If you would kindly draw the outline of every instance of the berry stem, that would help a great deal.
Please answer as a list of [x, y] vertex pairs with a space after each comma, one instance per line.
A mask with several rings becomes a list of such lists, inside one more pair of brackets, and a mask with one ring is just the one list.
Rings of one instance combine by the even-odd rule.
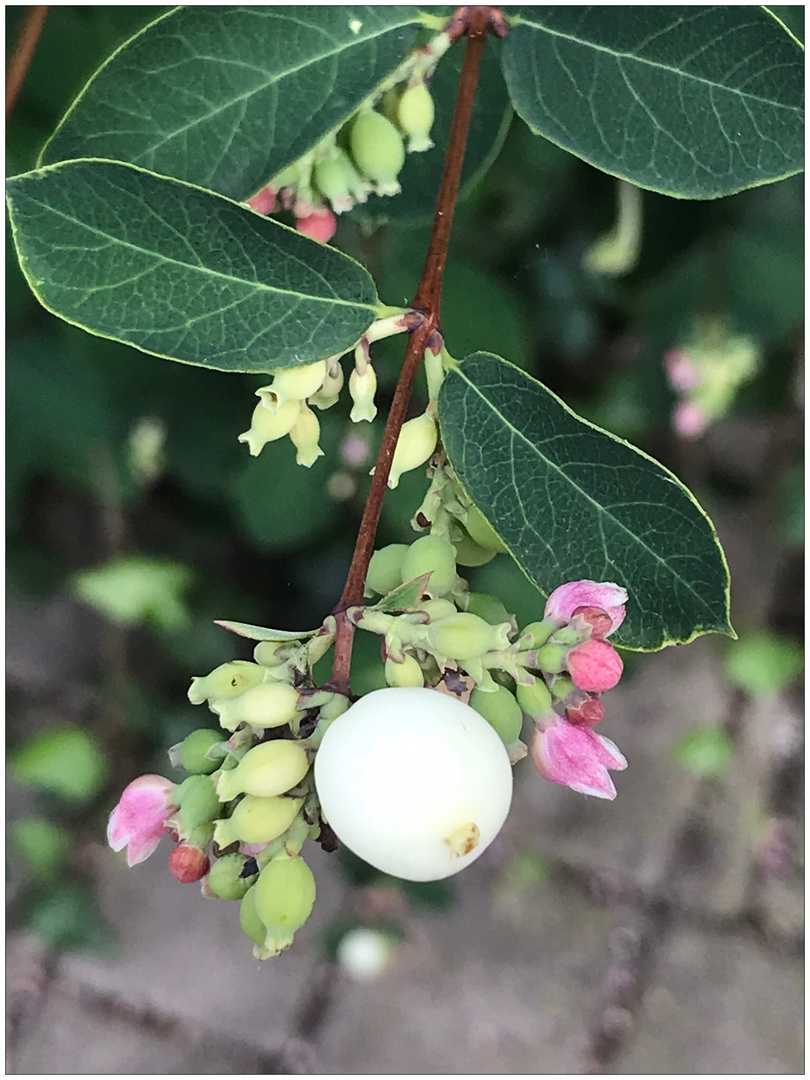
[[476, 87], [487, 33], [495, 31], [494, 9], [487, 7], [460, 8], [455, 18], [462, 20], [467, 42], [429, 246], [417, 292], [411, 307], [423, 313], [424, 317], [410, 334], [401, 371], [388, 416], [367, 501], [359, 529], [354, 553], [342, 595], [333, 613], [338, 624], [330, 689], [345, 695], [349, 695], [349, 677], [354, 629], [346, 614], [348, 608], [363, 603], [365, 581], [371, 557], [395, 448], [405, 418], [417, 371], [431, 335], [440, 328], [440, 308], [443, 279], [453, 217], [458, 194]]

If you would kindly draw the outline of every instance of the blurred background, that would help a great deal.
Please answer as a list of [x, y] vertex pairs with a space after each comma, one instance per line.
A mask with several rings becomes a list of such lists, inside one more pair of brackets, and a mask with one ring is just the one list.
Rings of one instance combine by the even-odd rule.
[[[643, 448], [687, 482], [714, 520], [730, 563], [736, 643], [714, 636], [651, 656], [625, 654], [626, 678], [609, 696], [603, 728], [630, 759], [615, 803], [594, 802], [542, 781], [528, 761], [517, 765], [513, 812], [497, 843], [460, 878], [424, 887], [395, 882], [345, 854], [312, 856], [320, 900], [291, 952], [259, 966], [239, 928], [237, 905], [206, 900], [168, 875], [165, 849], [132, 871], [105, 847], [106, 818], [125, 784], [144, 771], [175, 777], [165, 750], [206, 721], [185, 699], [190, 678], [233, 658], [250, 658], [250, 645], [213, 624], [216, 617], [300, 630], [317, 625], [341, 593], [382, 425], [350, 425], [344, 402], [322, 415], [325, 456], [310, 471], [298, 468], [287, 439], [251, 459], [235, 437], [247, 428], [261, 378], [220, 374], [168, 362], [86, 334], [44, 312], [27, 288], [7, 238], [7, 731], [8, 1071], [14, 1073], [577, 1073], [793, 1073], [802, 1071], [803, 443], [803, 176], [703, 204], [628, 190], [505, 117], [491, 41], [472, 180], [457, 214], [442, 310], [447, 347], [457, 358], [480, 348], [498, 353], [540, 378], [580, 414]], [[27, 171], [72, 99], [101, 60], [162, 8], [53, 6], [7, 127], [7, 172]], [[419, 162], [402, 196], [341, 218], [336, 243], [368, 265], [387, 304], [408, 302], [419, 278], [441, 163], [439, 147]], [[497, 593], [522, 623], [540, 616], [544, 601], [505, 555], [470, 573], [473, 589]], [[378, 543], [404, 542], [427, 483], [417, 471], [386, 498]], [[376, 639], [358, 633], [352, 677], [356, 693], [384, 684]], [[375, 345], [382, 415], [395, 383], [403, 342]], [[8, 55], [29, 9], [6, 8]], [[803, 8], [779, 7], [778, 15], [803, 39]], [[452, 107], [452, 71], [435, 92], [445, 113]]]

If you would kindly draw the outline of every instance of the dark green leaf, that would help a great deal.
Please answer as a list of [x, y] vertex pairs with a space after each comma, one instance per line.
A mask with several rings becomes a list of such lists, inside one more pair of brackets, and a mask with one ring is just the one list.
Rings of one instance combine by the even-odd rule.
[[319, 633], [320, 628], [306, 631], [294, 631], [276, 630], [251, 624], [222, 620], [215, 620], [216, 624], [243, 637], [258, 641], [286, 642], [303, 640], [311, 637]]
[[546, 595], [563, 582], [582, 579], [617, 582], [628, 590], [627, 617], [613, 639], [616, 643], [633, 649], [653, 650], [712, 631], [732, 633], [728, 619], [728, 574], [724, 556], [710, 521], [685, 487], [669, 472], [629, 444], [580, 419], [551, 392], [522, 371], [494, 355], [479, 352], [448, 373], [439, 398], [439, 415], [444, 446], [463, 487], [496, 529], [525, 573]]
[[519, 115], [537, 132], [601, 169], [655, 191], [686, 198], [713, 198], [796, 173], [803, 168], [803, 47], [765, 8], [749, 6], [545, 6], [507, 9], [508, 16], [520, 15], [520, 22], [511, 29], [504, 46], [504, 72], [512, 101]]
[[221, 370], [262, 371], [308, 363], [350, 347], [370, 325], [378, 311], [375, 287], [366, 271], [347, 256], [219, 196], [121, 163], [76, 161], [18, 176], [8, 182], [10, 212], [20, 261], [29, 283], [46, 308], [91, 332], [138, 346], [149, 353]]
[[312, 149], [324, 135], [341, 125], [397, 66], [414, 42], [420, 18], [417, 8], [400, 6], [252, 7], [197, 5], [173, 10], [144, 29], [110, 57], [76, 100], [42, 154], [41, 163], [48, 164], [79, 157], [97, 157], [128, 162], [206, 187], [239, 200], [247, 199], [290, 163]]
[[384, 612], [398, 612], [412, 610], [417, 607], [423, 596], [430, 574], [427, 573], [411, 581], [405, 583], [385, 596], [380, 601], [373, 605], [373, 609]]

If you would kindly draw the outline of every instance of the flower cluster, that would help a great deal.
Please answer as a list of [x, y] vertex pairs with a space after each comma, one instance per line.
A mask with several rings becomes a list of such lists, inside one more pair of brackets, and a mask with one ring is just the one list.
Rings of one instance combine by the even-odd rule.
[[273, 214], [278, 204], [294, 213], [297, 230], [315, 240], [328, 243], [337, 228], [335, 215], [348, 211], [357, 203], [364, 203], [372, 193], [381, 196], [396, 195], [400, 190], [398, 176], [405, 162], [406, 152], [421, 152], [431, 148], [430, 132], [434, 119], [434, 105], [428, 86], [429, 78], [451, 41], [443, 32], [406, 59], [393, 75], [338, 129], [321, 140], [313, 150], [286, 168], [247, 201], [247, 205], [261, 214]]
[[668, 351], [662, 359], [668, 380], [677, 397], [672, 419], [674, 429], [682, 438], [697, 439], [714, 422], [726, 414], [739, 387], [755, 375], [759, 367], [760, 349], [751, 338], [733, 334], [723, 319], [702, 318], [697, 320], [690, 335], [682, 345]]

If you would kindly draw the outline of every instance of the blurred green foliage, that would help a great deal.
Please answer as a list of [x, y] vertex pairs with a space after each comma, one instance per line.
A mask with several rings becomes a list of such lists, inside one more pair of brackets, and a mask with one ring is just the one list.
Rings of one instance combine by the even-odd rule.
[[[376, 345], [380, 414], [374, 424], [350, 425], [345, 399], [321, 417], [325, 455], [309, 471], [297, 467], [289, 441], [271, 445], [254, 461], [236, 437], [248, 428], [260, 380], [167, 362], [89, 335], [51, 316], [32, 298], [7, 243], [7, 508], [9, 592], [20, 603], [75, 593], [120, 625], [152, 624], [158, 636], [136, 626], [126, 678], [129, 734], [143, 770], [167, 771], [165, 748], [202, 723], [184, 698], [189, 679], [232, 657], [249, 658], [251, 644], [212, 624], [217, 617], [281, 627], [316, 626], [340, 595], [404, 343], [397, 339]], [[711, 203], [677, 201], [643, 191], [641, 257], [624, 277], [604, 277], [585, 269], [585, 254], [614, 226], [617, 182], [564, 153], [513, 119], [501, 154], [456, 213], [442, 312], [448, 350], [458, 358], [475, 349], [493, 350], [537, 376], [583, 415], [636, 442], [677, 471], [680, 458], [669, 423], [673, 400], [660, 361], [702, 314], [722, 315], [736, 332], [754, 337], [764, 350], [760, 372], [738, 397], [729, 419], [764, 419], [776, 429], [799, 414], [800, 357], [803, 329], [803, 178], [799, 176]], [[42, 37], [7, 128], [7, 168], [11, 174], [33, 167], [39, 150], [84, 82], [109, 52], [163, 7], [50, 7]], [[75, 728], [60, 728], [32, 738], [10, 716], [11, 769], [24, 782], [74, 800], [93, 800], [110, 774], [100, 740]], [[430, 225], [368, 227], [352, 213], [340, 220], [336, 243], [369, 266], [386, 303], [403, 303], [416, 291]], [[802, 447], [790, 438], [783, 445], [776, 474], [752, 481], [742, 494], [757, 496], [757, 483], [777, 495], [768, 505], [775, 543], [801, 543]], [[798, 672], [794, 648], [744, 638], [728, 652], [728, 676], [754, 694], [777, 688]], [[53, 943], [71, 946], [98, 923], [84, 917], [89, 895], [74, 881], [33, 906], [35, 925]], [[523, 624], [541, 616], [544, 600], [504, 555], [470, 574], [473, 589], [498, 594]], [[59, 862], [63, 838], [47, 821], [15, 825], [15, 848], [40, 880]], [[409, 522], [425, 491], [425, 478], [414, 472], [387, 496], [379, 543], [411, 539]], [[702, 775], [723, 770], [730, 753], [718, 728], [691, 734], [674, 752], [679, 763]], [[378, 640], [358, 633], [351, 680], [357, 694], [384, 684]], [[704, 469], [690, 481], [716, 504], [730, 490], [715, 470]], [[6, 10], [8, 48], [13, 47], [27, 8]], [[776, 12], [803, 38], [803, 8], [781, 6]], [[425, 382], [419, 381], [412, 412], [424, 408]], [[367, 459], [358, 465], [358, 436], [370, 443]], [[108, 681], [103, 658], [96, 658], [99, 686]]]

